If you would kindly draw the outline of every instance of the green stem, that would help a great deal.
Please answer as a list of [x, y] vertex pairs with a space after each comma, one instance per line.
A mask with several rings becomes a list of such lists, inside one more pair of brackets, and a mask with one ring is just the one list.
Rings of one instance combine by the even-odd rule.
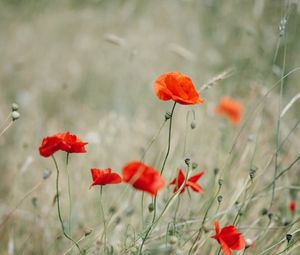
[[59, 189], [59, 170], [57, 162], [54, 156], [52, 154], [52, 158], [54, 162], [57, 173], [56, 184], [56, 195], [57, 205], [59, 221], [60, 221], [62, 230], [65, 237], [74, 243], [78, 249], [80, 253], [80, 254], [84, 254], [83, 250], [82, 252], [77, 242], [70, 237], [65, 231], [63, 220], [61, 214], [60, 204]]
[[105, 216], [102, 200], [103, 187], [101, 184], [100, 189], [100, 208], [102, 216], [104, 228], [104, 250], [106, 249], [107, 243], [107, 229]]
[[69, 227], [69, 233], [71, 237], [72, 235], [72, 227], [71, 229], [72, 221], [72, 203], [71, 190], [70, 177], [68, 165], [69, 161], [69, 157], [70, 153], [68, 152], [67, 151], [66, 162], [66, 170], [67, 174], [68, 188], [69, 205], [69, 224], [68, 229]]
[[[166, 154], [164, 159], [160, 173], [162, 176], [163, 170], [164, 172], [165, 165], [169, 155], [170, 151], [171, 143], [171, 139], [172, 123], [173, 115], [176, 104], [176, 102], [174, 102], [170, 115], [169, 130], [168, 141], [168, 145]], [[142, 243], [139, 250], [139, 254], [141, 254], [143, 247], [144, 244], [149, 234], [154, 223], [156, 218], [157, 196], [156, 194], [153, 201], [154, 207], [153, 216], [151, 224], [146, 233], [142, 241]]]

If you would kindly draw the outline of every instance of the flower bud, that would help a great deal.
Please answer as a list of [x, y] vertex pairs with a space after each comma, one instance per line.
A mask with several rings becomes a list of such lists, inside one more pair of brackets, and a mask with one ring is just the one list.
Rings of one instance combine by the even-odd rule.
[[221, 195], [220, 194], [217, 198], [218, 203], [221, 203], [223, 199], [223, 196]]
[[20, 113], [16, 111], [13, 111], [11, 115], [12, 116], [12, 120], [14, 121], [20, 118]]
[[178, 241], [178, 238], [174, 235], [173, 235], [169, 237], [169, 242], [171, 245], [175, 245]]
[[219, 172], [219, 168], [214, 168], [214, 175], [217, 175]]
[[148, 210], [150, 213], [154, 211], [155, 207], [156, 206], [152, 203], [151, 202], [148, 206]]
[[165, 116], [165, 120], [167, 120], [171, 118], [172, 116], [170, 112], [166, 112]]
[[189, 158], [187, 158], [184, 160], [186, 165], [189, 166], [190, 166], [191, 159]]
[[246, 244], [245, 249], [248, 249], [250, 247], [252, 247], [250, 246], [254, 243], [253, 242], [251, 239], [247, 238], [248, 239], [245, 239]]
[[219, 179], [218, 182], [219, 186], [221, 187], [223, 185], [224, 181], [223, 179]]
[[288, 244], [290, 242], [293, 236], [291, 235], [293, 234], [287, 234], [286, 237]]
[[13, 103], [12, 106], [12, 111], [18, 111], [19, 107], [19, 105], [15, 103]]
[[192, 164], [192, 168], [193, 170], [197, 168], [198, 166], [198, 164], [194, 162]]
[[196, 123], [195, 122], [191, 122], [190, 127], [192, 128], [190, 129], [195, 129], [196, 127]]
[[46, 168], [43, 172], [43, 178], [45, 181], [48, 177], [49, 179], [49, 177], [51, 174], [52, 173], [51, 170], [47, 169]]

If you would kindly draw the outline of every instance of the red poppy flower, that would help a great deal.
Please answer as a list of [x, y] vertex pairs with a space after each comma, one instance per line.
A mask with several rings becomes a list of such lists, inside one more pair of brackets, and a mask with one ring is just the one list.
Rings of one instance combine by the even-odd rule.
[[43, 138], [41, 146], [39, 147], [39, 151], [41, 156], [48, 157], [52, 155], [57, 151], [60, 150], [65, 151], [69, 153], [82, 153], [86, 152], [86, 150], [84, 146], [88, 143], [80, 140], [77, 136], [72, 134], [68, 132], [64, 133], [59, 133], [49, 137]]
[[56, 136], [62, 139], [62, 145], [60, 149], [69, 153], [82, 153], [86, 152], [86, 150], [84, 146], [89, 143], [81, 141], [77, 136], [70, 133], [71, 132], [67, 132], [65, 133], [58, 133]]
[[158, 191], [164, 187], [165, 185], [165, 181], [162, 177], [157, 170], [138, 161], [133, 161], [124, 166], [122, 171], [123, 173], [123, 180], [128, 183], [129, 183], [134, 187], [137, 189], [150, 193], [152, 195], [156, 195]]
[[241, 233], [238, 232], [236, 228], [232, 225], [229, 225], [225, 227], [220, 230], [219, 222], [215, 220], [214, 224], [216, 233], [212, 238], [216, 239], [219, 243], [224, 254], [227, 255], [232, 255], [232, 250], [240, 250], [245, 248], [246, 244], [246, 243]]
[[296, 202], [293, 200], [292, 200], [289, 205], [289, 210], [293, 213], [295, 213], [296, 209]]
[[[193, 191], [198, 192], [203, 192], [202, 188], [197, 182], [200, 178], [200, 177], [206, 172], [202, 171], [197, 174], [191, 177], [187, 180], [185, 185], [181, 191], [180, 193], [183, 193], [187, 187], [190, 187]], [[184, 173], [180, 168], [179, 170], [178, 177], [173, 180], [169, 185], [176, 185], [174, 189], [174, 194], [184, 183], [185, 177]]]
[[50, 136], [52, 137], [47, 137], [43, 138], [41, 146], [39, 148], [40, 155], [44, 157], [48, 157], [52, 155], [61, 148], [62, 142], [62, 140], [56, 136]]
[[225, 97], [221, 99], [219, 104], [216, 108], [215, 110], [218, 114], [226, 116], [233, 124], [237, 124], [240, 122], [242, 113], [242, 106], [240, 103], [233, 99], [228, 97]]
[[187, 76], [178, 72], [171, 72], [162, 75], [158, 77], [154, 84], [154, 90], [158, 98], [165, 101], [172, 100], [180, 104], [187, 105], [199, 104], [203, 104], [204, 100], [200, 98], [200, 97], [191, 79]]
[[113, 169], [109, 168], [102, 170], [94, 168], [92, 168], [91, 171], [93, 182], [90, 187], [91, 188], [95, 185], [100, 185], [113, 184], [117, 184], [122, 182], [122, 179], [118, 173], [112, 172], [112, 170]]

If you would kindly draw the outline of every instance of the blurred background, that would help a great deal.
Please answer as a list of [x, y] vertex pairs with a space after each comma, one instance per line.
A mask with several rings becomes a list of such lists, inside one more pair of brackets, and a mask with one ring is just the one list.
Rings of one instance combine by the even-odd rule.
[[[190, 76], [198, 90], [212, 79], [218, 80], [209, 88], [200, 92], [206, 102], [204, 105], [189, 107], [178, 105], [175, 111], [171, 153], [165, 173], [166, 180], [174, 178], [175, 169], [183, 165], [183, 158], [188, 157], [198, 164], [200, 170], [207, 170], [202, 183], [204, 190], [210, 190], [215, 168], [226, 169], [225, 179], [224, 210], [231, 206], [230, 198], [244, 182], [252, 165], [258, 166], [260, 182], [266, 183], [272, 179], [274, 172], [274, 164], [266, 165], [276, 149], [276, 127], [279, 113], [300, 91], [300, 72], [295, 71], [284, 80], [280, 106], [280, 85], [271, 91], [267, 97], [262, 98], [280, 79], [285, 74], [300, 66], [300, 1], [234, 0], [225, 1], [209, 0], [155, 0], [151, 1], [139, 0], [87, 0], [41, 1], [29, 0], [1, 0], [0, 5], [0, 124], [4, 123], [13, 102], [18, 103], [21, 116], [0, 139], [0, 220], [21, 202], [10, 218], [0, 229], [0, 254], [61, 254], [73, 246], [62, 237], [55, 204], [55, 169], [52, 161], [41, 157], [37, 151], [43, 137], [60, 132], [70, 131], [89, 143], [86, 154], [71, 155], [69, 167], [71, 174], [73, 205], [72, 225], [74, 238], [79, 239], [92, 229], [92, 234], [83, 239], [83, 244], [90, 253], [96, 253], [97, 239], [102, 228], [99, 213], [99, 193], [97, 189], [88, 190], [91, 180], [90, 167], [106, 168], [111, 167], [118, 173], [128, 161], [138, 159], [161, 125], [166, 111], [171, 111], [172, 102], [164, 102], [157, 99], [152, 89], [154, 80], [163, 72], [178, 71]], [[122, 204], [117, 202], [125, 186], [105, 187], [104, 196], [107, 214], [119, 211], [116, 224], [111, 229], [111, 242], [116, 250], [121, 249], [127, 226], [134, 226], [137, 232], [141, 231], [140, 220], [140, 195], [129, 190]], [[299, 128], [293, 129], [300, 116], [300, 102], [295, 102], [281, 119], [280, 140], [289, 135], [280, 151], [279, 160], [281, 168], [288, 166], [300, 152]], [[222, 96], [230, 96], [243, 103], [243, 118], [239, 126], [234, 126], [224, 119], [215, 115], [214, 109]], [[147, 154], [145, 162], [155, 167], [160, 167], [167, 145], [167, 128], [165, 127]], [[56, 153], [62, 173], [61, 186], [63, 217], [68, 220], [68, 203], [64, 153]], [[200, 205], [205, 198], [197, 196], [185, 197], [185, 202], [191, 204], [191, 213], [187, 215], [181, 212], [182, 217], [199, 217]], [[297, 193], [286, 190], [278, 193], [276, 208], [285, 211], [289, 200], [297, 198]], [[251, 222], [263, 207], [264, 201], [256, 204], [245, 220]], [[286, 185], [299, 181], [299, 173], [294, 172], [282, 181]], [[43, 173], [46, 169], [54, 172], [47, 180], [42, 179]], [[196, 128], [190, 129], [190, 122], [196, 123]], [[167, 198], [172, 190], [167, 190], [163, 195]], [[234, 142], [235, 146], [232, 154], [228, 154]], [[217, 78], [224, 70], [228, 75]], [[38, 184], [36, 189], [21, 201]], [[152, 200], [147, 197], [145, 205]], [[240, 136], [235, 140], [240, 130]]]

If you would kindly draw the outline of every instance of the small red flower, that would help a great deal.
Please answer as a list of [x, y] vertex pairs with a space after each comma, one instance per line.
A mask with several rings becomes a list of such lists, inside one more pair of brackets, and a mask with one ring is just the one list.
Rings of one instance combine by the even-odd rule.
[[289, 205], [289, 210], [293, 213], [297, 212], [296, 211], [296, 202], [293, 200], [292, 200]]
[[216, 239], [219, 243], [224, 254], [227, 255], [232, 255], [232, 250], [240, 250], [245, 248], [246, 244], [246, 243], [242, 234], [237, 231], [236, 227], [232, 226], [234, 225], [229, 225], [225, 227], [220, 230], [219, 222], [215, 220], [214, 224], [216, 233], [212, 238]]
[[60, 150], [65, 151], [69, 153], [82, 153], [86, 152], [86, 150], [84, 146], [88, 143], [80, 140], [77, 136], [72, 134], [68, 132], [64, 133], [59, 133], [52, 136], [47, 137], [43, 138], [41, 146], [39, 147], [39, 151], [41, 156], [48, 157], [52, 155], [57, 151]]
[[221, 99], [219, 104], [216, 108], [215, 110], [218, 114], [226, 116], [233, 124], [237, 124], [240, 122], [242, 113], [242, 106], [240, 103], [233, 99], [228, 97], [225, 97]]
[[154, 84], [154, 90], [158, 98], [165, 101], [172, 100], [180, 104], [187, 105], [199, 104], [203, 104], [204, 100], [200, 98], [200, 97], [191, 79], [187, 76], [178, 72], [170, 72], [162, 75], [158, 77]]
[[133, 161], [124, 166], [122, 171], [123, 173], [123, 180], [128, 183], [132, 185], [135, 188], [149, 193], [152, 195], [156, 195], [158, 191], [164, 187], [165, 185], [165, 181], [162, 177], [157, 170], [138, 161]]
[[117, 184], [122, 182], [122, 179], [118, 173], [112, 172], [112, 170], [113, 169], [109, 168], [102, 170], [94, 168], [92, 168], [91, 171], [93, 182], [90, 187], [91, 188], [95, 185], [100, 185], [113, 184]]
[[[185, 185], [181, 191], [180, 193], [183, 193], [187, 187], [190, 187], [193, 191], [198, 192], [203, 192], [202, 188], [197, 182], [200, 178], [200, 177], [206, 172], [202, 171], [197, 174], [191, 177], [187, 180]], [[173, 180], [169, 185], [176, 185], [173, 191], [174, 191], [174, 194], [184, 183], [185, 177], [184, 173], [180, 168], [179, 170], [178, 177]]]

